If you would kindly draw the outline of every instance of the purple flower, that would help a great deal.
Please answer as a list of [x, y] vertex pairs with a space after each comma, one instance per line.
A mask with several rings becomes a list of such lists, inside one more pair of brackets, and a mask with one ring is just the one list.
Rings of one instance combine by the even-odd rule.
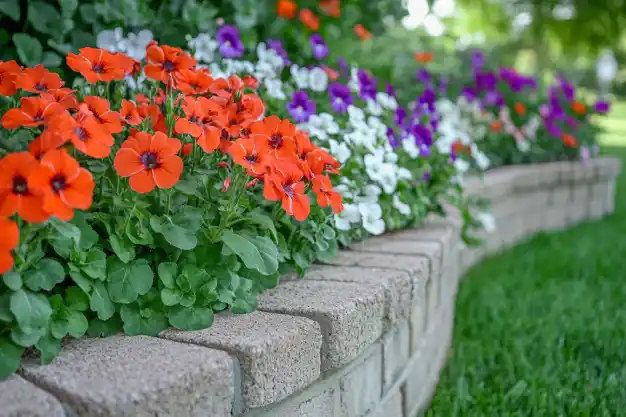
[[318, 60], [322, 60], [328, 55], [329, 49], [322, 36], [317, 33], [313, 33], [309, 39], [313, 54], [313, 57]]
[[406, 118], [406, 112], [405, 108], [401, 107], [399, 107], [394, 111], [393, 122], [398, 126], [403, 126], [404, 123]]
[[421, 124], [416, 124], [411, 127], [411, 132], [415, 138], [416, 145], [424, 145], [429, 148], [433, 143], [432, 134], [430, 130], [425, 126]]
[[308, 121], [311, 115], [313, 115], [316, 111], [316, 105], [315, 101], [311, 100], [308, 96], [307, 92], [303, 90], [298, 90], [292, 94], [291, 101], [286, 105], [289, 113], [292, 116], [296, 123], [300, 123]]
[[462, 93], [462, 94], [469, 102], [473, 102], [477, 97], [477, 94], [474, 88], [470, 87], [464, 87]]
[[394, 131], [391, 127], [387, 127], [387, 132], [386, 132], [389, 144], [394, 148], [397, 148], [399, 145], [399, 143]]
[[430, 173], [431, 172], [427, 171], [423, 174], [423, 177], [422, 177], [424, 181], [429, 181], [430, 179]]
[[444, 77], [442, 76], [439, 81], [439, 95], [441, 96], [445, 96], [447, 92], [448, 86], [448, 81], [447, 77]]
[[431, 84], [432, 78], [432, 77], [429, 71], [424, 68], [421, 68], [417, 70], [416, 76], [419, 81], [424, 84]]
[[357, 72], [357, 77], [359, 84], [359, 96], [364, 100], [370, 99], [375, 100], [377, 91], [377, 83], [375, 78], [371, 76], [363, 69], [359, 69]]
[[338, 66], [341, 73], [343, 77], [348, 78], [349, 78], [350, 73], [350, 69], [349, 65], [346, 60], [342, 57], [339, 57], [337, 63], [338, 61]]
[[385, 85], [385, 92], [390, 96], [395, 96], [395, 90], [392, 84], [388, 82], [386, 82]]
[[610, 109], [610, 105], [607, 101], [600, 99], [595, 103], [594, 108], [597, 113], [602, 114], [606, 114], [608, 113]]
[[330, 85], [328, 89], [332, 108], [336, 112], [342, 113], [347, 111], [349, 105], [353, 103], [353, 98], [349, 88], [341, 83], [335, 82]]
[[424, 158], [426, 158], [430, 157], [432, 153], [430, 147], [426, 146], [427, 145], [422, 145], [420, 148], [420, 156]]
[[244, 45], [239, 36], [239, 31], [235, 26], [229, 25], [224, 25], [217, 30], [216, 34], [216, 38], [219, 44], [219, 50], [221, 55], [226, 58], [238, 58], [244, 55]]
[[555, 137], [560, 138], [563, 132], [554, 119], [550, 118], [549, 118], [545, 120], [544, 126], [550, 135]]
[[285, 49], [283, 48], [282, 43], [280, 40], [268, 40], [267, 43], [269, 47], [273, 50], [283, 59], [283, 63], [286, 65], [292, 64], [288, 57], [288, 55]]
[[559, 75], [559, 82], [561, 89], [563, 92], [568, 102], [570, 102], [574, 101], [575, 95], [575, 89], [573, 85], [569, 83], [565, 77], [561, 75], [560, 77]]
[[483, 66], [485, 62], [485, 58], [483, 53], [480, 51], [476, 50], [472, 52], [471, 58], [472, 66], [475, 71], [479, 69]]
[[476, 72], [475, 77], [476, 87], [480, 90], [495, 90], [496, 86], [498, 80], [496, 76], [493, 72]]

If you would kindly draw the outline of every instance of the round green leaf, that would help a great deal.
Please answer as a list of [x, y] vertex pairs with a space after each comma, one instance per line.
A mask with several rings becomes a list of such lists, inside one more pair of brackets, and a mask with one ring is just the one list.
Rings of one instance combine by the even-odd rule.
[[5, 15], [7, 16], [16, 22], [18, 22], [21, 17], [19, 0], [0, 0], [0, 15]]
[[179, 329], [188, 330], [199, 330], [209, 328], [213, 322], [213, 312], [210, 308], [202, 307], [188, 307], [176, 306], [171, 309], [169, 315], [169, 323]]
[[65, 292], [64, 299], [67, 306], [73, 310], [78, 311], [87, 311], [89, 308], [89, 297], [81, 288], [74, 286], [68, 288]]
[[8, 288], [15, 291], [19, 290], [22, 286], [22, 281], [21, 277], [19, 273], [15, 271], [9, 271], [2, 276], [3, 281]]
[[270, 275], [274, 273], [278, 270], [278, 249], [271, 239], [263, 236], [254, 236], [245, 234], [238, 234], [230, 230], [225, 230], [222, 235], [222, 242], [243, 261], [247, 268], [254, 269], [265, 275]]
[[24, 273], [24, 284], [30, 289], [34, 291], [44, 290], [49, 291], [53, 289], [55, 285], [62, 282], [66, 275], [63, 266], [56, 260], [49, 258], [43, 258], [32, 269], [28, 270]]
[[43, 295], [20, 289], [12, 294], [10, 298], [10, 309], [17, 321], [20, 327], [26, 331], [39, 328], [46, 327], [52, 314], [52, 309], [47, 298]]
[[176, 263], [170, 262], [163, 262], [158, 265], [158, 275], [162, 283], [168, 288], [173, 288], [175, 285], [175, 280], [177, 272], [177, 267]]
[[153, 309], [149, 310], [149, 314], [142, 314], [136, 302], [131, 304], [125, 305], [120, 309], [120, 315], [124, 323], [124, 332], [129, 335], [147, 335], [154, 336], [168, 327], [168, 322], [164, 313]]
[[103, 320], [107, 320], [113, 316], [115, 312], [115, 306], [111, 300], [107, 291], [106, 287], [101, 283], [95, 283], [93, 286], [93, 290], [90, 297], [90, 306], [91, 310], [96, 312], [99, 319]]
[[136, 300], [139, 296], [147, 293], [152, 286], [154, 275], [148, 263], [145, 259], [138, 259], [128, 264], [125, 264], [114, 257], [110, 257], [108, 265], [107, 287], [111, 300], [117, 303], [128, 304]]
[[172, 306], [176, 305], [180, 303], [182, 294], [176, 289], [164, 288], [161, 292], [161, 299], [164, 305], [168, 306]]
[[13, 374], [19, 367], [24, 348], [16, 345], [12, 341], [5, 337], [0, 337], [0, 380], [7, 378]]

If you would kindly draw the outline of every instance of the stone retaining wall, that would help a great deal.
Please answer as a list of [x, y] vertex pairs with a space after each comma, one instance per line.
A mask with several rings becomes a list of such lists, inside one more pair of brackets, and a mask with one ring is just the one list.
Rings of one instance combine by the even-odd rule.
[[485, 236], [486, 246], [476, 249], [462, 249], [458, 237], [458, 219], [430, 219], [423, 228], [390, 234], [354, 245], [329, 264], [313, 267], [306, 280], [287, 279], [259, 299], [259, 312], [239, 316], [224, 314], [217, 317], [211, 329], [197, 332], [165, 331], [160, 338], [119, 336], [103, 339], [85, 339], [69, 342], [51, 365], [25, 364], [16, 376], [0, 383], [0, 416], [120, 416], [227, 417], [414, 417], [428, 405], [447, 355], [451, 340], [457, 282], [460, 274], [483, 257], [539, 231], [564, 228], [587, 219], [596, 219], [613, 212], [615, 178], [620, 169], [619, 160], [603, 158], [588, 163], [560, 163], [502, 168], [488, 172], [483, 179], [468, 179], [469, 192], [493, 199], [493, 210], [498, 230]]

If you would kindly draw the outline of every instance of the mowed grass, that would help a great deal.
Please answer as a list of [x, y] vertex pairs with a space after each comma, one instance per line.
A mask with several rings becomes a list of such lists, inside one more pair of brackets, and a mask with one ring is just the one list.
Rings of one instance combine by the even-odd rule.
[[[490, 259], [472, 269], [462, 283], [458, 297], [453, 347], [431, 406], [425, 416], [564, 416], [626, 416], [626, 175], [622, 174], [617, 184], [616, 212], [603, 220], [583, 224], [561, 233], [539, 235], [529, 241]], [[607, 131], [602, 138], [604, 153], [621, 157], [626, 167], [626, 103], [619, 103], [604, 124]]]

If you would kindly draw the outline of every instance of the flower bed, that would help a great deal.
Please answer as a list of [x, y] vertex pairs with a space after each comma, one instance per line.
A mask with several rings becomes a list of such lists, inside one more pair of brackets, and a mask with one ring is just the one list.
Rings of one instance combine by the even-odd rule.
[[2, 412], [43, 416], [65, 416], [63, 408], [77, 415], [210, 415], [215, 417], [240, 416], [348, 416], [412, 417], [426, 407], [444, 362], [451, 335], [457, 282], [462, 271], [483, 256], [540, 231], [566, 227], [588, 219], [596, 219], [613, 212], [614, 182], [620, 168], [619, 160], [602, 158], [589, 163], [564, 162], [494, 169], [482, 179], [468, 178], [468, 192], [498, 200], [493, 212], [500, 227], [488, 239], [488, 246], [475, 250], [461, 247], [458, 237], [459, 218], [452, 214], [450, 219], [430, 218], [422, 228], [392, 233], [353, 245], [333, 260], [311, 269], [307, 280], [287, 280], [259, 298], [259, 311], [246, 315], [218, 314], [212, 329], [188, 332], [168, 329], [159, 338], [118, 336], [102, 339], [84, 339], [66, 344], [55, 362], [46, 367], [29, 360], [16, 376], [0, 383], [0, 401]]

